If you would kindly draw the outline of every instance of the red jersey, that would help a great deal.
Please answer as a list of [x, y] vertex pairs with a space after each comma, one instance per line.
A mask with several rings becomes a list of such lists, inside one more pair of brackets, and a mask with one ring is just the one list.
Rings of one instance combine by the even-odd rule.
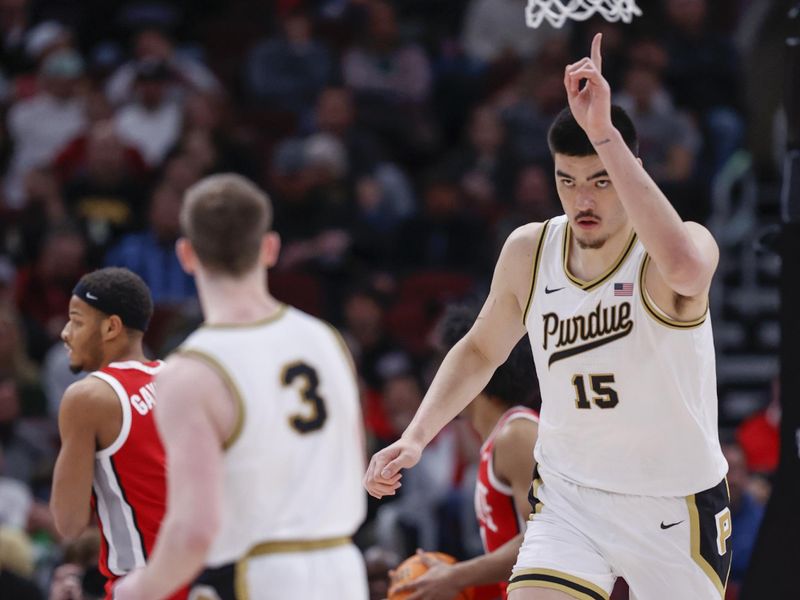
[[[538, 423], [538, 414], [530, 408], [518, 406], [510, 409], [501, 416], [494, 428], [481, 447], [477, 479], [474, 498], [476, 515], [478, 519], [481, 536], [485, 552], [489, 553], [497, 549], [523, 531], [526, 515], [518, 515], [511, 486], [500, 481], [496, 476], [493, 469], [493, 454], [495, 438], [507, 423], [513, 420], [524, 418]], [[501, 582], [491, 590], [481, 588], [479, 600], [492, 600], [506, 597], [507, 582]]]
[[[161, 361], [149, 362], [128, 361], [114, 363], [90, 375], [103, 380], [113, 388], [120, 401], [123, 415], [121, 429], [117, 438], [109, 447], [96, 452], [93, 487], [92, 502], [101, 532], [101, 548], [98, 568], [108, 580], [106, 587], [106, 600], [112, 599], [111, 590], [116, 580], [136, 568], [143, 567], [154, 545], [160, 525], [165, 513], [167, 494], [165, 452], [158, 435], [153, 412], [155, 401], [154, 377], [163, 366]], [[187, 589], [172, 595], [172, 600], [181, 600], [187, 597]]]

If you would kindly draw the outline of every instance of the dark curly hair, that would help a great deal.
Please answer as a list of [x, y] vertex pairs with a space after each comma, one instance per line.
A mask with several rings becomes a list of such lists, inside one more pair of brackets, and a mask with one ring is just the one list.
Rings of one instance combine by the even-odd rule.
[[[537, 408], [540, 403], [538, 392], [538, 380], [536, 376], [531, 349], [527, 337], [524, 337], [514, 348], [505, 362], [497, 368], [484, 389], [484, 393], [506, 406], [524, 405]], [[440, 323], [440, 332], [443, 345], [448, 350], [464, 337], [474, 323], [479, 312], [476, 306], [468, 304], [448, 306]]]

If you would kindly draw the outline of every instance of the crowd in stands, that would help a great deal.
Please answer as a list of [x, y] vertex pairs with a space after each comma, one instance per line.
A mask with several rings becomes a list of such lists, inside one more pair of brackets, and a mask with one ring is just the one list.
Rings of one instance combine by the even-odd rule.
[[[752, 21], [773, 22], [747, 2], [668, 0], [646, 3], [644, 17], [629, 26], [596, 20], [559, 29], [524, 27], [524, 0], [316, 0], [62, 3], [55, 0], [0, 0], [0, 327], [0, 590], [19, 590], [13, 598], [88, 599], [96, 589], [97, 530], [66, 544], [54, 529], [47, 506], [58, 441], [56, 421], [61, 394], [73, 380], [60, 338], [73, 285], [88, 270], [106, 265], [125, 266], [142, 276], [152, 291], [157, 309], [145, 342], [154, 356], [165, 357], [201, 319], [193, 280], [182, 271], [173, 252], [183, 191], [208, 172], [234, 171], [252, 178], [270, 192], [282, 245], [281, 260], [268, 279], [275, 296], [332, 322], [342, 331], [359, 368], [370, 452], [393, 441], [410, 421], [440, 358], [436, 324], [445, 304], [484, 296], [499, 249], [514, 227], [560, 214], [545, 135], [551, 119], [565, 106], [563, 67], [585, 53], [592, 32], [603, 30], [604, 68], [617, 102], [628, 110], [639, 130], [643, 164], [685, 218], [703, 222], [710, 215], [709, 192], [714, 176], [740, 148], [763, 149], [765, 132], [752, 132], [747, 123], [779, 118], [776, 108], [743, 84], [765, 35]], [[357, 538], [367, 557], [373, 598], [384, 598], [386, 571], [418, 546], [470, 557], [481, 550], [470, 502], [479, 442], [466, 424], [456, 420], [432, 444], [394, 501], [370, 502], [369, 519]], [[777, 434], [774, 421], [757, 414], [726, 447], [734, 507], [734, 582], [743, 577], [775, 464], [762, 458]], [[776, 177], [771, 155], [760, 161], [762, 177]]]

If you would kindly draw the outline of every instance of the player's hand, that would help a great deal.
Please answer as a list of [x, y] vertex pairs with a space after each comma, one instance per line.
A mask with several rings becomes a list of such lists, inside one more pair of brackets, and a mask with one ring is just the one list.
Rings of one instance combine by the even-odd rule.
[[453, 565], [449, 564], [427, 554], [422, 550], [418, 549], [417, 554], [428, 569], [424, 574], [414, 580], [396, 587], [392, 591], [397, 593], [410, 592], [406, 600], [451, 600], [458, 595], [462, 588], [456, 580], [456, 572]]
[[422, 447], [408, 440], [402, 438], [386, 448], [373, 455], [363, 479], [363, 484], [370, 495], [379, 499], [387, 495], [394, 495], [401, 485], [400, 480], [402, 476], [401, 470], [413, 467], [420, 459]]
[[[566, 89], [569, 105], [573, 116], [592, 142], [596, 142], [612, 128], [610, 111], [611, 107], [611, 97], [610, 86], [602, 74], [602, 63], [601, 48], [602, 34], [598, 33], [593, 38], [591, 49], [591, 57], [586, 57], [575, 63], [568, 65], [565, 70], [564, 84]], [[580, 90], [580, 82], [585, 79], [587, 84]]]

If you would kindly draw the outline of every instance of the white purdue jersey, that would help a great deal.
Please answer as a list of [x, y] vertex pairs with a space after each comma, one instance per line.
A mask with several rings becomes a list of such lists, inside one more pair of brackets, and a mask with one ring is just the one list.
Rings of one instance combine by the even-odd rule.
[[177, 352], [206, 362], [220, 373], [237, 398], [241, 419], [226, 447], [224, 462], [224, 490], [222, 526], [206, 561], [210, 568], [236, 561], [260, 544], [282, 543], [292, 544], [352, 536], [365, 517], [366, 501], [360, 482], [364, 469], [364, 437], [358, 390], [350, 357], [339, 335], [331, 326], [296, 309], [284, 305], [277, 316], [251, 325], [205, 326], [193, 333]]
[[586, 283], [568, 272], [568, 253], [571, 232], [565, 215], [546, 222], [536, 250], [530, 301], [524, 318], [532, 348], [543, 401], [535, 456], [544, 479], [550, 473], [586, 487], [627, 494], [655, 496], [685, 496], [716, 486], [728, 470], [718, 441], [715, 360], [711, 323], [707, 314], [693, 322], [676, 322], [667, 316], [650, 300], [643, 286], [643, 274], [650, 257], [633, 233], [620, 257], [604, 274]]

